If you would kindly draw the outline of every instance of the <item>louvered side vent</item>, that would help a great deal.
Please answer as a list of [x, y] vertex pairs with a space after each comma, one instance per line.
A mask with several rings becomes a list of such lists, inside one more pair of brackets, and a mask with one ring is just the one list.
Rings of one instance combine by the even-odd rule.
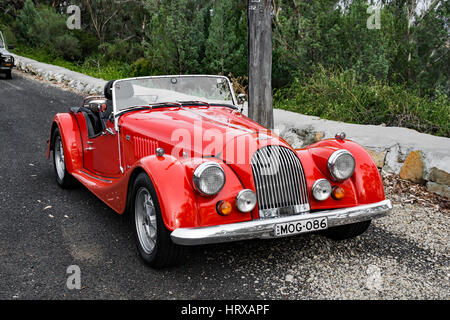
[[262, 219], [282, 216], [302, 213], [310, 210], [307, 192], [306, 182], [303, 169], [300, 161], [296, 154], [291, 150], [287, 148], [279, 146], [267, 146], [256, 151], [251, 160], [254, 180], [255, 181], [260, 217]]
[[156, 150], [158, 147], [158, 145], [156, 141], [146, 138], [139, 137], [135, 137], [133, 138], [134, 142], [134, 151], [135, 155], [137, 158], [141, 158], [150, 155], [155, 154]]

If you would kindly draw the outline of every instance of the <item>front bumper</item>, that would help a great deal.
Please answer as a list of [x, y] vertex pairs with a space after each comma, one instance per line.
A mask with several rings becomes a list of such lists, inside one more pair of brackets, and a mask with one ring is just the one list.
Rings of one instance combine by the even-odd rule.
[[228, 224], [214, 226], [194, 228], [179, 228], [174, 230], [171, 234], [172, 241], [177, 244], [182, 245], [200, 245], [258, 238], [262, 239], [275, 238], [275, 225], [280, 223], [293, 222], [308, 219], [326, 217], [328, 218], [328, 227], [331, 227], [348, 224], [374, 219], [387, 215], [392, 208], [391, 200], [385, 200], [380, 202], [376, 203], [348, 208], [329, 210], [290, 216], [261, 220], [257, 220]]

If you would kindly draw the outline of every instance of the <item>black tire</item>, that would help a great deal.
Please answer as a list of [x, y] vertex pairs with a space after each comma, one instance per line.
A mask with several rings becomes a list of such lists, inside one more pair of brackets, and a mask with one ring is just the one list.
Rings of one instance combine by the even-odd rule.
[[9, 80], [12, 79], [12, 72], [10, 69], [9, 71], [6, 71], [5, 75], [7, 80], [8, 78]]
[[350, 239], [358, 236], [364, 233], [369, 227], [371, 223], [371, 220], [366, 221], [345, 225], [330, 228], [324, 231], [324, 235], [329, 238], [335, 240], [341, 240]]
[[[57, 152], [57, 145], [61, 139], [59, 128], [56, 128], [54, 133], [53, 136], [52, 144], [53, 156], [53, 163], [55, 174], [56, 180], [59, 186], [64, 189], [71, 189], [77, 186], [78, 184], [76, 179], [72, 176], [68, 172], [64, 161], [64, 168], [63, 173], [58, 173], [57, 164], [56, 154]], [[63, 148], [63, 153], [65, 153], [65, 151]]]
[[[173, 243], [170, 236], [170, 232], [166, 227], [163, 221], [159, 201], [154, 187], [148, 175], [144, 173], [140, 173], [135, 179], [131, 195], [130, 216], [137, 248], [140, 256], [146, 264], [153, 268], [158, 269], [175, 266], [184, 260], [186, 252], [186, 247]], [[153, 248], [151, 252], [146, 251], [138, 235], [138, 219], [135, 217], [140, 214], [137, 213], [136, 206], [139, 198], [138, 195], [141, 190], [144, 192], [149, 191], [156, 215], [156, 240]]]

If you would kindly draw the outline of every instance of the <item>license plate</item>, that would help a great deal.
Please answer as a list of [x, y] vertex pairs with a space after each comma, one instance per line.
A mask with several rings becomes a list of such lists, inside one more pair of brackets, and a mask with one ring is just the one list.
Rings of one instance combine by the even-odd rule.
[[5, 64], [6, 68], [7, 67], [11, 66], [11, 64]]
[[275, 236], [279, 237], [315, 231], [327, 229], [328, 227], [328, 222], [326, 216], [321, 218], [316, 218], [297, 221], [287, 223], [275, 224]]

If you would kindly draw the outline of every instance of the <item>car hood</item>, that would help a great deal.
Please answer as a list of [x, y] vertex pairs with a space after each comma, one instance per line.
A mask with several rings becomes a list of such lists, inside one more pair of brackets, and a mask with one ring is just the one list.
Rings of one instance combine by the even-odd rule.
[[131, 137], [136, 136], [154, 140], [165, 149], [166, 153], [170, 153], [178, 157], [185, 152], [191, 156], [217, 156], [232, 163], [236, 161], [236, 156], [241, 156], [245, 145], [248, 155], [252, 155], [256, 149], [269, 144], [289, 146], [286, 142], [270, 131], [237, 111], [226, 107], [186, 107], [182, 108], [174, 107], [130, 112], [121, 116], [119, 122], [123, 132]]

